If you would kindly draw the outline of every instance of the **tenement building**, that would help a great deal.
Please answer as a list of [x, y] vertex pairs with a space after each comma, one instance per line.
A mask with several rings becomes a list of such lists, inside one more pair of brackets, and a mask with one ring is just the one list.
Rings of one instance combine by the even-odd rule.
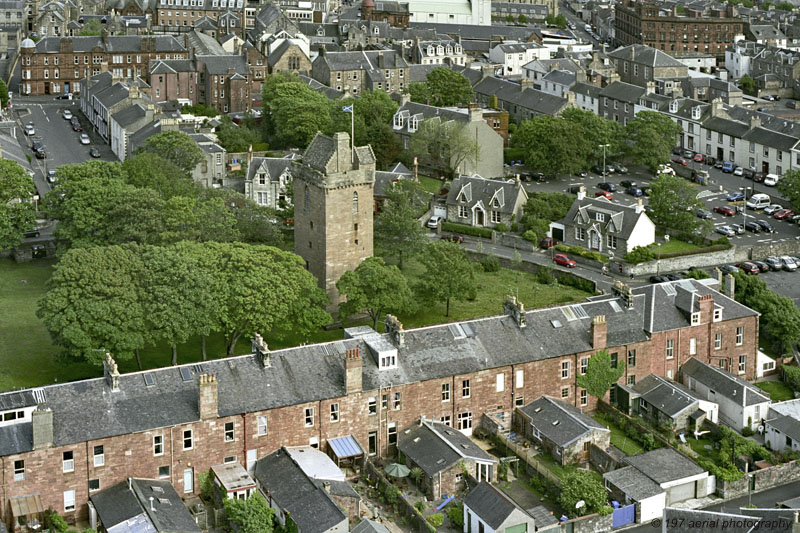
[[615, 38], [618, 45], [644, 44], [674, 56], [698, 54], [711, 54], [723, 60], [726, 48], [739, 38], [743, 38], [746, 21], [736, 18], [735, 7], [730, 5], [724, 7], [704, 6], [700, 8], [689, 6], [682, 8], [678, 6], [664, 8], [657, 2], [650, 0], [623, 0], [615, 5]]
[[509, 419], [513, 410], [547, 394], [582, 409], [593, 409], [595, 401], [576, 384], [576, 376], [586, 371], [590, 356], [603, 348], [627, 363], [621, 383], [631, 384], [651, 373], [676, 378], [679, 369], [691, 356], [751, 380], [755, 375], [759, 314], [714, 290], [705, 281], [686, 280], [630, 289], [619, 283], [612, 294], [593, 297], [580, 304], [526, 311], [521, 303], [508, 296], [503, 315], [407, 330], [392, 316], [386, 318], [384, 335], [364, 326], [346, 330], [344, 340], [273, 351], [255, 334], [253, 354], [121, 375], [110, 355], [104, 362], [104, 377], [0, 394], [0, 457], [3, 521], [9, 520], [10, 499], [38, 494], [43, 506], [63, 514], [71, 521], [87, 517], [89, 496], [131, 477], [169, 480], [180, 495], [198, 492], [197, 476], [216, 464], [237, 460], [252, 471], [256, 461], [285, 446], [310, 445], [326, 450], [331, 439], [351, 435], [369, 456], [384, 457], [395, 453], [399, 433], [424, 417], [450, 425], [468, 436], [486, 414], [504, 413]]

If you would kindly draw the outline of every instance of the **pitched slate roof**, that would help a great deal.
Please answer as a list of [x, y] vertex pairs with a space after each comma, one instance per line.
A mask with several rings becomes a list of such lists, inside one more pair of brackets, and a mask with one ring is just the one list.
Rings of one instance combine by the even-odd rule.
[[664, 447], [640, 454], [626, 457], [624, 462], [634, 467], [658, 484], [668, 483], [704, 473], [706, 471], [683, 455], [670, 447]]
[[92, 91], [92, 96], [96, 97], [104, 107], [109, 108], [126, 99], [129, 93], [129, 88], [125, 85], [121, 83], [115, 83], [110, 87], [106, 88], [98, 92]]
[[724, 396], [738, 405], [749, 406], [770, 401], [769, 395], [757, 387], [738, 377], [717, 367], [708, 364], [696, 358], [691, 358], [680, 367], [683, 374], [690, 377], [714, 390], [716, 394]]
[[213, 75], [227, 75], [230, 69], [239, 74], [250, 74], [249, 66], [245, 57], [241, 55], [198, 55], [196, 58], [198, 62], [202, 62], [205, 66], [206, 73]]
[[543, 396], [518, 410], [530, 418], [530, 423], [543, 436], [560, 447], [565, 446], [584, 436], [596, 431], [603, 432], [610, 432], [607, 428], [568, 403], [547, 396]]
[[292, 160], [285, 158], [254, 157], [248, 168], [247, 180], [251, 180], [255, 179], [257, 172], [263, 168], [267, 173], [268, 178], [272, 180], [277, 180], [281, 174], [288, 170], [291, 166]]
[[343, 512], [324, 489], [305, 474], [284, 448], [283, 448], [257, 461], [255, 471], [255, 476], [264, 492], [268, 491], [279, 507], [288, 510], [300, 531], [326, 531], [347, 519], [347, 515]]
[[467, 506], [484, 522], [490, 526], [493, 530], [497, 530], [509, 517], [513, 512], [516, 509], [525, 514], [527, 514], [519, 507], [507, 496], [495, 487], [482, 480], [477, 486], [470, 491], [464, 499], [463, 503]]
[[422, 420], [421, 424], [412, 426], [401, 433], [398, 443], [398, 450], [422, 469], [429, 476], [445, 471], [455, 465], [464, 458], [471, 458], [486, 463], [497, 463], [496, 459], [489, 455], [459, 431], [439, 422]]
[[791, 416], [785, 415], [778, 415], [766, 421], [768, 424], [779, 431], [785, 434], [796, 441], [800, 441], [800, 420]]
[[146, 115], [146, 110], [140, 104], [135, 104], [124, 109], [112, 115], [113, 120], [121, 127], [124, 128], [145, 117]]
[[[83, 36], [70, 37], [72, 41], [72, 52], [80, 53], [89, 52], [98, 49], [110, 52], [140, 52], [144, 50], [142, 43], [142, 39], [153, 39], [156, 52], [186, 52], [185, 47], [173, 35], [139, 36], [109, 36], [105, 37]], [[63, 37], [45, 37], [36, 43], [36, 52], [41, 53], [58, 53], [60, 49], [60, 42]]]
[[390, 533], [388, 529], [382, 524], [368, 519], [364, 519], [351, 529], [351, 533]]
[[616, 81], [611, 83], [601, 90], [600, 96], [609, 98], [637, 105], [640, 99], [647, 91], [647, 89], [642, 87], [626, 83], [620, 81]]
[[648, 46], [639, 44], [625, 46], [608, 53], [608, 57], [626, 60], [656, 68], [661, 67], [680, 67], [688, 69], [684, 64], [664, 52]]
[[[573, 203], [565, 217], [560, 221], [567, 226], [573, 227], [577, 225], [586, 227], [595, 224], [605, 226], [614, 231], [621, 239], [628, 239], [641, 217], [648, 218], [645, 212], [636, 213], [635, 206], [627, 206], [613, 203], [603, 198], [586, 197], [581, 200], [576, 199]], [[601, 223], [598, 219], [598, 214], [602, 214], [604, 219]]]
[[495, 94], [500, 101], [510, 103], [528, 109], [537, 114], [555, 115], [567, 105], [567, 99], [555, 96], [535, 89], [527, 88], [522, 90], [520, 84], [509, 80], [503, 80], [493, 77], [487, 77], [475, 84], [474, 89], [477, 94], [489, 97]]
[[320, 93], [324, 95], [331, 100], [335, 100], [340, 98], [343, 96], [343, 92], [337, 90], [331, 87], [329, 87], [305, 75], [299, 75], [298, 78], [305, 83], [311, 88]]
[[485, 41], [487, 44], [486, 50], [488, 51], [488, 41], [496, 41], [499, 36], [505, 40], [528, 41], [536, 31], [531, 28], [495, 25], [488, 26], [459, 24], [446, 24], [415, 22], [411, 22], [411, 28], [432, 29], [441, 34], [445, 34], [455, 39], [459, 35], [462, 39], [462, 45], [467, 41]]
[[552, 70], [543, 76], [542, 80], [546, 81], [561, 85], [569, 86], [575, 83], [576, 77], [574, 73], [566, 71], [558, 70]]
[[641, 398], [658, 410], [670, 417], [674, 417], [688, 409], [695, 409], [700, 399], [680, 384], [653, 374], [650, 374], [632, 386], [632, 389], [641, 394]]
[[637, 469], [632, 466], [626, 466], [603, 474], [603, 478], [615, 486], [634, 501], [640, 501], [664, 492], [662, 488], [652, 480]]
[[471, 176], [461, 176], [453, 180], [446, 201], [447, 205], [465, 205], [470, 208], [480, 203], [485, 209], [498, 210], [503, 213], [512, 214], [520, 195], [527, 200], [527, 194], [524, 188], [518, 185], [517, 180], [486, 179], [476, 175]]

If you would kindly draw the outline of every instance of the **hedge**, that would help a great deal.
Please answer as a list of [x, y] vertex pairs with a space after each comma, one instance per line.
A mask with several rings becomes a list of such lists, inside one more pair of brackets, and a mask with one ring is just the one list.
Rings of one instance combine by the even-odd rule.
[[442, 224], [442, 230], [445, 231], [463, 234], [473, 236], [491, 239], [492, 237], [492, 230], [488, 228], [483, 228], [443, 221]]
[[699, 254], [728, 250], [733, 246], [729, 243], [725, 244], [718, 244], [696, 249], [690, 250], [666, 253], [659, 254], [661, 259], [671, 258]]
[[564, 253], [568, 253], [589, 259], [601, 262], [607, 262], [610, 260], [598, 252], [587, 250], [579, 246], [568, 246], [562, 243], [556, 245], [555, 249]]

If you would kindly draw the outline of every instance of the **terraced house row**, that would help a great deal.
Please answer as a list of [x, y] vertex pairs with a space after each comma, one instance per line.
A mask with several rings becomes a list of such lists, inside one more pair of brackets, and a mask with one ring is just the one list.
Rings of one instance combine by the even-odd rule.
[[621, 383], [631, 384], [651, 373], [675, 378], [681, 365], [692, 356], [748, 379], [754, 377], [757, 348], [758, 314], [713, 289], [713, 282], [685, 280], [633, 289], [618, 283], [613, 294], [592, 297], [580, 304], [528, 311], [512, 297], [505, 299], [503, 315], [406, 331], [397, 319], [387, 315], [384, 335], [364, 326], [345, 330], [344, 340], [274, 351], [256, 334], [251, 355], [121, 375], [110, 355], [106, 357], [104, 377], [0, 394], [0, 474], [3, 521], [9, 522], [10, 499], [39, 494], [41, 502], [72, 519], [87, 516], [89, 495], [131, 477], [169, 480], [181, 495], [198, 491], [197, 476], [216, 464], [237, 460], [252, 470], [257, 460], [284, 446], [311, 445], [327, 450], [329, 439], [351, 435], [371, 457], [394, 454], [399, 432], [418, 422], [421, 417], [441, 421], [469, 435], [484, 414], [507, 413], [544, 395], [560, 398], [581, 409], [593, 409], [595, 401], [576, 385], [576, 376], [587, 369], [589, 356], [604, 348], [627, 365]]

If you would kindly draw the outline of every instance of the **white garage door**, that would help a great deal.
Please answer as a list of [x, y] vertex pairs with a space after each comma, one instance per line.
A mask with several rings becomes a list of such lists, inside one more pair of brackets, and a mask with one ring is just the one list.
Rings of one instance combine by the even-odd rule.
[[695, 488], [696, 482], [694, 481], [682, 485], [678, 485], [667, 489], [667, 505], [691, 499], [695, 497]]

